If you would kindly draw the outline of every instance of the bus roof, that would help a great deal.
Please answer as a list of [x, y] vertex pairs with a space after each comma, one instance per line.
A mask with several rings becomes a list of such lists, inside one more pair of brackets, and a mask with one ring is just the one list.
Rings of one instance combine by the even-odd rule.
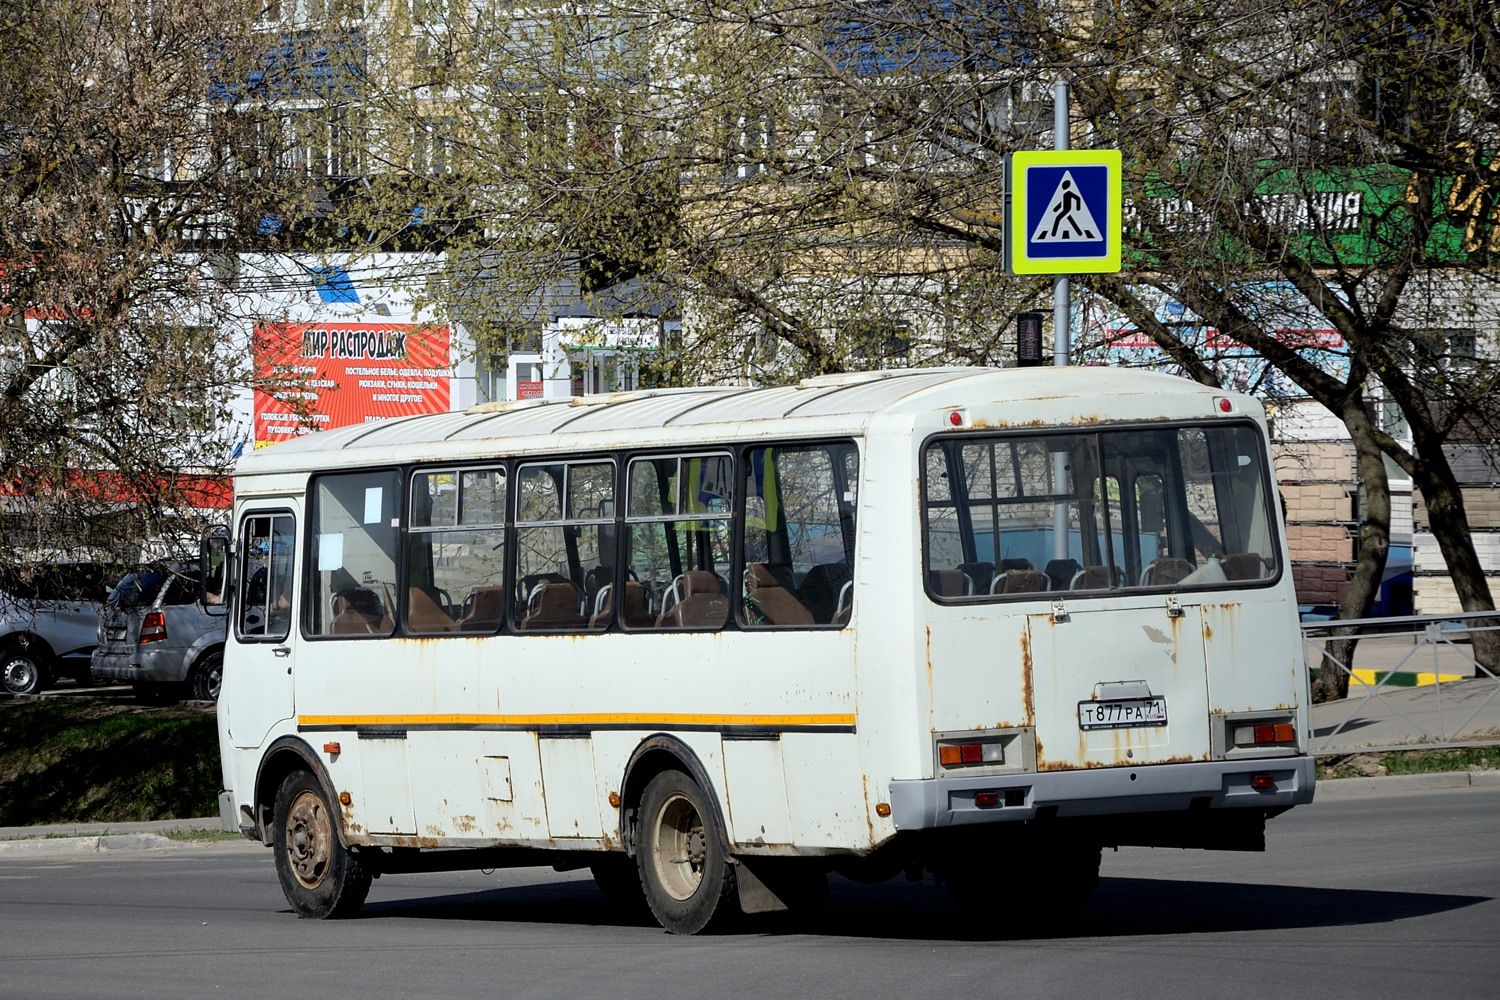
[[[1091, 422], [1114, 419], [1176, 418], [1211, 415], [1211, 398], [1236, 398], [1235, 412], [1260, 412], [1255, 401], [1178, 377], [1131, 369], [1085, 366], [1002, 369], [963, 367], [886, 371], [818, 376], [790, 386], [759, 388], [724, 386], [648, 390], [549, 400], [527, 400], [481, 404], [464, 411], [394, 418], [310, 434], [252, 452], [240, 460], [235, 473], [240, 476], [319, 468], [493, 456], [496, 440], [505, 440], [507, 455], [574, 449], [584, 444], [575, 438], [562, 448], [556, 435], [588, 434], [600, 449], [648, 444], [653, 432], [667, 445], [698, 437], [688, 429], [723, 438], [730, 427], [736, 440], [756, 436], [752, 425], [764, 422], [766, 433], [785, 437], [789, 428], [777, 422], [796, 418], [798, 435], [858, 434], [875, 414], [926, 413], [957, 407], [1015, 410], [1013, 415], [984, 414], [986, 425]], [[1101, 400], [1137, 399], [1121, 413]], [[1036, 405], [1041, 400], [1054, 404], [1044, 411]]]

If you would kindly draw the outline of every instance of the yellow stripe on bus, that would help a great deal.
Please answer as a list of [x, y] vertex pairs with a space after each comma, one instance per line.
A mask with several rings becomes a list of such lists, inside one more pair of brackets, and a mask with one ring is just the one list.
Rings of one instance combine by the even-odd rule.
[[748, 726], [794, 728], [814, 726], [854, 726], [854, 714], [761, 715], [749, 714], [730, 715], [689, 713], [675, 714], [642, 714], [592, 713], [553, 715], [440, 714], [420, 715], [307, 715], [298, 717], [298, 724], [305, 727], [416, 726], [452, 726], [493, 725], [523, 727], [566, 725], [587, 726], [614, 725], [637, 725], [642, 728], [684, 726]]

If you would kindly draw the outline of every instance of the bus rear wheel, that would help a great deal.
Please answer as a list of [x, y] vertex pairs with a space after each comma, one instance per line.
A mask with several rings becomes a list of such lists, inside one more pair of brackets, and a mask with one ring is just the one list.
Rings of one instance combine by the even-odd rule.
[[688, 775], [677, 771], [665, 771], [651, 779], [643, 794], [640, 814], [642, 818], [637, 857], [646, 902], [659, 923], [673, 934], [693, 934], [728, 921], [737, 910], [734, 867], [725, 847], [723, 832], [707, 795]]
[[371, 884], [371, 874], [339, 840], [334, 818], [322, 787], [313, 774], [298, 770], [284, 780], [277, 794], [274, 818], [276, 867], [285, 897], [300, 917], [335, 918], [353, 915], [364, 902]]

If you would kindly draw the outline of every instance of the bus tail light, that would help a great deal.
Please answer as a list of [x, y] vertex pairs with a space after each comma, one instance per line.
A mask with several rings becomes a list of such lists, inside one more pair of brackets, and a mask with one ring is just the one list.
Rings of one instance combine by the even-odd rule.
[[1256, 773], [1251, 776], [1250, 783], [1250, 787], [1257, 791], [1274, 791], [1276, 788], [1276, 783], [1273, 775], [1265, 773]]
[[1297, 726], [1291, 718], [1262, 718], [1255, 719], [1242, 719], [1233, 722], [1230, 727], [1232, 749], [1258, 749], [1296, 747], [1298, 740]]
[[165, 640], [167, 635], [164, 613], [159, 610], [147, 612], [143, 618], [138, 640], [139, 644]]
[[1003, 743], [998, 740], [944, 741], [938, 743], [939, 762], [944, 767], [957, 767], [984, 764], [1003, 764], [1005, 759]]
[[1255, 744], [1271, 744], [1291, 742], [1295, 740], [1295, 727], [1290, 723], [1280, 723], [1276, 724], [1254, 725], [1253, 739]]

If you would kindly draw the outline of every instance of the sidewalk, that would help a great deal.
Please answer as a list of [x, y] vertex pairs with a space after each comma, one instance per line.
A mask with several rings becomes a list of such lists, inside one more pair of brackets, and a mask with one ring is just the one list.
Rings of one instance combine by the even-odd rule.
[[91, 854], [117, 850], [145, 850], [181, 846], [184, 842], [164, 836], [170, 831], [193, 830], [220, 831], [219, 817], [202, 818], [136, 822], [49, 824], [21, 827], [0, 827], [0, 855], [32, 854], [41, 855]]
[[1312, 751], [1319, 756], [1356, 752], [1500, 742], [1500, 684], [1490, 678], [1482, 678], [1416, 687], [1375, 686], [1351, 684], [1349, 697], [1341, 701], [1313, 705], [1310, 712], [1313, 730]]

